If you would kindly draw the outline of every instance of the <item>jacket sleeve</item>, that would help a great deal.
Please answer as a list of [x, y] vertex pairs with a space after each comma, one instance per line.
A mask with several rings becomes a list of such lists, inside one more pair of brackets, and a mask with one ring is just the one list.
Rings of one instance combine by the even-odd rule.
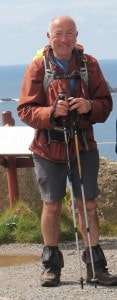
[[52, 109], [52, 105], [47, 107], [47, 105], [45, 99], [45, 95], [43, 87], [44, 69], [42, 59], [38, 60], [35, 60], [27, 67], [22, 84], [17, 110], [19, 116], [21, 120], [22, 121], [28, 125], [36, 129], [39, 129], [46, 128], [50, 127], [50, 117]]
[[112, 98], [109, 89], [108, 85], [104, 77], [100, 67], [96, 59], [91, 57], [91, 62], [90, 62], [88, 67], [89, 69], [89, 81], [88, 85], [89, 99], [92, 107], [91, 112], [88, 117], [92, 123], [101, 123], [105, 122], [109, 115], [112, 109]]

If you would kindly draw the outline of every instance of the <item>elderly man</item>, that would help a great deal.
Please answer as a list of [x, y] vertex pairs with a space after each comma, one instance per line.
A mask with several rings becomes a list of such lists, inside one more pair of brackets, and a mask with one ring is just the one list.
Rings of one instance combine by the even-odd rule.
[[[95, 273], [98, 283], [105, 285], [117, 285], [117, 277], [109, 274], [106, 259], [102, 250], [99, 244], [99, 230], [98, 219], [96, 209], [96, 198], [98, 194], [97, 180], [99, 165], [99, 156], [96, 142], [94, 137], [93, 128], [94, 123], [102, 123], [106, 121], [112, 109], [112, 100], [105, 80], [96, 59], [90, 55], [84, 53], [83, 47], [76, 43], [78, 33], [75, 22], [70, 16], [59, 16], [51, 20], [47, 34], [49, 45], [45, 46], [42, 50], [38, 52], [33, 61], [27, 68], [24, 78], [18, 105], [18, 113], [21, 120], [30, 126], [36, 129], [34, 139], [30, 145], [33, 155], [37, 180], [43, 203], [43, 207], [41, 221], [41, 227], [44, 244], [42, 256], [42, 261], [43, 269], [40, 280], [42, 286], [57, 286], [60, 282], [61, 269], [64, 265], [63, 257], [62, 253], [58, 247], [60, 236], [60, 221], [62, 201], [66, 193], [66, 182], [68, 173], [66, 151], [66, 146], [64, 142], [64, 133], [57, 130], [63, 126], [63, 118], [65, 119], [69, 136], [68, 144], [74, 197], [78, 207], [79, 221], [81, 231], [85, 247], [83, 254], [83, 260], [86, 264], [87, 270], [87, 282], [92, 282], [92, 268], [87, 231], [85, 221], [81, 189], [80, 175], [78, 171], [74, 137], [71, 131], [70, 113], [75, 111], [74, 117], [77, 124], [77, 135], [79, 143], [79, 149], [83, 183], [90, 234], [91, 244]], [[82, 63], [88, 71], [88, 79], [84, 78], [80, 72]], [[45, 59], [48, 66], [51, 80], [47, 79], [45, 67]], [[58, 95], [64, 92], [65, 94], [65, 100]], [[66, 100], [71, 97], [71, 101]]]

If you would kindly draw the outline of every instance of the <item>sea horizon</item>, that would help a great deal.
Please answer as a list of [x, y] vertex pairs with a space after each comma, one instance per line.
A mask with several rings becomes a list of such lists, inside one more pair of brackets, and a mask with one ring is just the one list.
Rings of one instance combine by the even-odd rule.
[[[18, 64], [14, 63], [2, 64], [0, 64], [0, 66], [16, 66], [29, 65], [31, 61], [30, 62], [16, 63]], [[94, 57], [99, 61], [109, 61], [113, 60], [116, 61], [117, 59], [117, 58], [101, 58], [97, 59], [93, 54], [93, 58]], [[89, 53], [88, 52], [88, 54], [89, 54]]]

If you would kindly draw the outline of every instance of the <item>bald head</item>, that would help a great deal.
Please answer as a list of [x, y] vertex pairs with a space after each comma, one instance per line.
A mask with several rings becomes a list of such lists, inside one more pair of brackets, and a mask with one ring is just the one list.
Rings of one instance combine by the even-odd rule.
[[50, 34], [51, 34], [53, 30], [53, 26], [55, 29], [55, 26], [59, 26], [61, 23], [64, 24], [62, 23], [66, 24], [70, 24], [75, 32], [77, 32], [77, 29], [75, 21], [69, 16], [65, 15], [61, 16], [58, 16], [52, 19], [49, 25], [49, 26], [48, 30]]

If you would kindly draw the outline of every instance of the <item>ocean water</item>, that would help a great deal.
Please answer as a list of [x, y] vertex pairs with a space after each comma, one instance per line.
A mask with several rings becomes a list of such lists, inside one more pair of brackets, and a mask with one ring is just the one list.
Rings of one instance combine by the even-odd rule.
[[[13, 116], [15, 120], [15, 124], [18, 126], [25, 126], [25, 124], [19, 120], [17, 113], [17, 105], [21, 87], [22, 81], [27, 65], [15, 65], [13, 66], [0, 66], [0, 126], [2, 126], [2, 112], [5, 111], [11, 111]], [[115, 152], [116, 134], [116, 128], [117, 106], [117, 94], [113, 94], [112, 96], [113, 100], [113, 110], [110, 115], [108, 119], [105, 123], [101, 124], [98, 124], [94, 125], [95, 138], [98, 143], [98, 145], [100, 156], [106, 157], [110, 159], [115, 160], [117, 159], [117, 156]], [[107, 80], [111, 87], [115, 88], [116, 86], [117, 88], [117, 60], [100, 60], [99, 63], [106, 80]]]

